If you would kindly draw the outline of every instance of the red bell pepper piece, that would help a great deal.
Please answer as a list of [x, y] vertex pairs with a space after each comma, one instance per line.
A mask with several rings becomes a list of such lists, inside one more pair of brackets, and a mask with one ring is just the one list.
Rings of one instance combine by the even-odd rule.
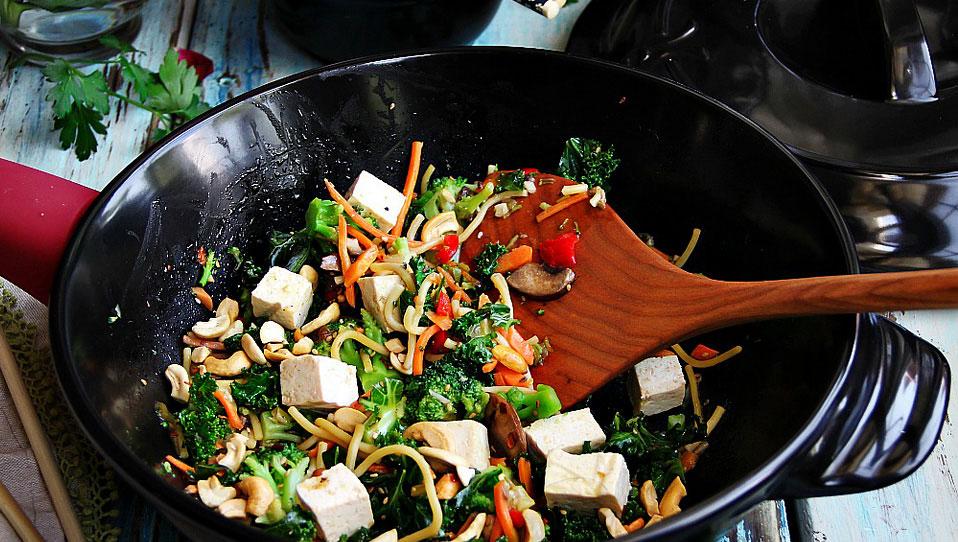
[[435, 313], [440, 316], [452, 316], [451, 300], [445, 290], [440, 290], [435, 307]]
[[449, 262], [455, 254], [459, 247], [459, 240], [458, 235], [455, 234], [445, 235], [441, 245], [434, 249], [435, 259], [437, 263], [444, 264]]
[[444, 345], [447, 337], [447, 331], [440, 329], [434, 333], [433, 337], [429, 344], [429, 352], [435, 354], [442, 354], [448, 351], [447, 350]]
[[553, 239], [540, 242], [539, 251], [542, 261], [548, 265], [555, 268], [569, 268], [574, 267], [576, 263], [575, 256], [575, 246], [579, 239], [577, 234], [573, 232], [567, 232]]
[[698, 344], [691, 352], [691, 356], [697, 360], [702, 360], [702, 361], [711, 359], [715, 357], [719, 354], [719, 351], [708, 347], [702, 344]]

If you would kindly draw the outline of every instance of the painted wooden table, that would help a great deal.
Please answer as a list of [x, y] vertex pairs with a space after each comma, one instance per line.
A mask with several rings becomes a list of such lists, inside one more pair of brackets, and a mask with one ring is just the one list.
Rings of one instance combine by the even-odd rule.
[[[958, 540], [958, 494], [955, 483], [958, 443], [952, 423], [947, 420], [939, 446], [921, 469], [913, 476], [889, 488], [857, 496], [812, 499], [806, 501], [764, 503], [745, 516], [720, 540], [737, 541], [912, 541], [916, 542]], [[144, 28], [134, 44], [157, 62], [170, 45], [188, 46], [213, 58], [217, 70], [203, 82], [207, 102], [218, 103], [270, 81], [320, 64], [299, 51], [272, 30], [267, 0], [201, 0], [194, 14], [183, 14], [182, 0], [152, 0], [147, 3]], [[107, 120], [108, 135], [91, 159], [78, 163], [72, 154], [59, 150], [48, 107], [40, 98], [46, 91], [40, 72], [33, 67], [0, 72], [0, 156], [59, 175], [96, 189], [102, 188], [130, 161], [150, 144], [152, 128], [148, 114], [138, 110], [119, 109]], [[562, 50], [572, 27], [588, 0], [581, 0], [550, 21], [514, 3], [505, 1], [488, 29], [476, 40], [477, 44], [514, 45]], [[899, 322], [937, 345], [953, 363], [958, 359], [958, 311], [935, 311], [893, 315]], [[131, 491], [119, 513], [126, 540], [178, 540], [177, 531]], [[0, 63], [6, 63], [6, 51], [0, 51]], [[954, 402], [950, 412], [958, 412]]]

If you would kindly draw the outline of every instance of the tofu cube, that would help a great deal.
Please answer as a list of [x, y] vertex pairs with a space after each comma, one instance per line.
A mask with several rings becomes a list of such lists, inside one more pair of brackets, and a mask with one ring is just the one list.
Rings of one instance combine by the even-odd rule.
[[627, 383], [627, 388], [635, 413], [641, 413], [648, 416], [667, 411], [682, 405], [685, 397], [685, 377], [677, 356], [650, 357], [635, 365], [629, 375]]
[[367, 171], [362, 171], [345, 195], [350, 204], [361, 206], [377, 220], [380, 230], [386, 231], [392, 228], [404, 203], [405, 199], [400, 191], [394, 188]]
[[609, 508], [620, 516], [627, 501], [631, 486], [627, 464], [623, 456], [617, 453], [596, 453], [573, 455], [558, 449], [548, 455], [544, 484], [544, 490], [548, 508], [557, 507], [569, 510], [584, 512], [592, 512], [600, 508]]
[[357, 400], [359, 395], [355, 367], [330, 357], [314, 355], [303, 355], [283, 360], [280, 366], [280, 380], [282, 401], [284, 405], [320, 409], [348, 406]]
[[390, 274], [391, 275], [373, 276], [360, 278], [357, 282], [360, 288], [363, 304], [366, 309], [383, 329], [388, 331], [393, 329], [385, 323], [384, 315], [386, 300], [389, 294], [395, 287], [404, 288], [403, 280], [398, 276]]
[[297, 494], [301, 502], [313, 515], [318, 527], [318, 533], [322, 539], [331, 542], [338, 541], [342, 535], [349, 536], [364, 527], [371, 528], [374, 522], [369, 496], [364, 486], [352, 471], [340, 462], [333, 467], [323, 471], [321, 475], [306, 479], [297, 486]]
[[251, 293], [252, 304], [254, 315], [258, 317], [264, 316], [290, 330], [298, 328], [303, 325], [312, 302], [313, 295], [312, 286], [309, 280], [298, 274], [277, 266], [270, 269]]
[[535, 421], [525, 429], [528, 442], [544, 457], [548, 457], [553, 450], [577, 453], [582, 451], [583, 443], [588, 441], [594, 448], [605, 443], [606, 437], [600, 426], [591, 413], [590, 409], [586, 408], [561, 414]]
[[473, 420], [462, 420], [460, 421], [418, 422], [408, 427], [405, 433], [407, 438], [423, 441], [429, 446], [445, 450], [465, 458], [469, 466], [481, 471], [489, 467], [490, 449], [486, 425]]

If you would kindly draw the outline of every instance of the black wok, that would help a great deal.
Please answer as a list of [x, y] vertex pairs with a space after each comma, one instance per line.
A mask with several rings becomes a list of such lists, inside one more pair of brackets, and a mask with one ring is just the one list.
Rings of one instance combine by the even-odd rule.
[[[178, 359], [182, 332], [202, 315], [188, 291], [198, 277], [197, 246], [221, 252], [233, 245], [250, 254], [262, 254], [270, 230], [296, 228], [309, 198], [319, 194], [324, 176], [343, 188], [362, 168], [396, 184], [402, 180], [409, 140], [425, 140], [425, 160], [445, 172], [479, 177], [486, 165], [554, 167], [564, 139], [582, 135], [615, 144], [624, 159], [609, 200], [637, 231], [654, 233], [657, 246], [680, 250], [693, 226], [705, 231], [691, 267], [719, 279], [756, 280], [858, 272], [850, 237], [822, 188], [782, 146], [747, 120], [718, 103], [663, 80], [611, 65], [535, 50], [475, 48], [336, 65], [278, 81], [213, 109], [137, 159], [96, 198], [72, 234], [54, 282], [50, 311], [53, 348], [63, 393], [90, 439], [138, 490], [196, 539], [260, 537], [259, 531], [223, 518], [184, 493], [157, 468], [170, 446], [153, 413], [153, 403], [169, 398], [161, 370]], [[709, 539], [762, 499], [842, 494], [884, 487], [913, 472], [932, 450], [942, 425], [948, 396], [949, 370], [941, 353], [896, 325], [872, 314], [772, 321], [716, 332], [709, 340], [718, 344], [743, 343], [745, 355], [704, 373], [704, 394], [729, 409], [696, 469], [690, 472], [683, 514], [632, 536], [635, 540]], [[226, 259], [220, 278], [208, 288], [215, 299], [232, 292], [235, 277]], [[604, 417], [622, 394], [603, 392], [591, 405]], [[21, 243], [16, 260], [29, 262], [29, 243]], [[0, 211], [0, 233], [13, 222]], [[108, 323], [118, 305], [120, 319]]]

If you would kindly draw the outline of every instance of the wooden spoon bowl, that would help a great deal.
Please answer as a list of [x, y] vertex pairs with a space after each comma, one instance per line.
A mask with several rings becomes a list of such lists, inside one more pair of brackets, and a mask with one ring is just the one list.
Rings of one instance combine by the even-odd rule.
[[681, 340], [714, 329], [757, 320], [792, 316], [958, 307], [958, 269], [822, 277], [754, 282], [718, 281], [680, 269], [642, 241], [610, 207], [594, 208], [585, 200], [539, 222], [540, 202], [554, 204], [561, 196], [561, 187], [573, 181], [543, 174], [536, 192], [520, 200], [522, 207], [504, 219], [488, 215], [462, 249], [462, 261], [469, 263], [487, 242], [507, 243], [518, 235], [517, 243], [538, 247], [539, 242], [578, 228], [581, 236], [576, 248], [576, 280], [570, 292], [555, 300], [537, 301], [514, 295], [515, 314], [527, 335], [549, 338], [553, 349], [543, 365], [532, 369], [534, 380], [554, 386], [564, 405], [576, 403], [643, 358]]

